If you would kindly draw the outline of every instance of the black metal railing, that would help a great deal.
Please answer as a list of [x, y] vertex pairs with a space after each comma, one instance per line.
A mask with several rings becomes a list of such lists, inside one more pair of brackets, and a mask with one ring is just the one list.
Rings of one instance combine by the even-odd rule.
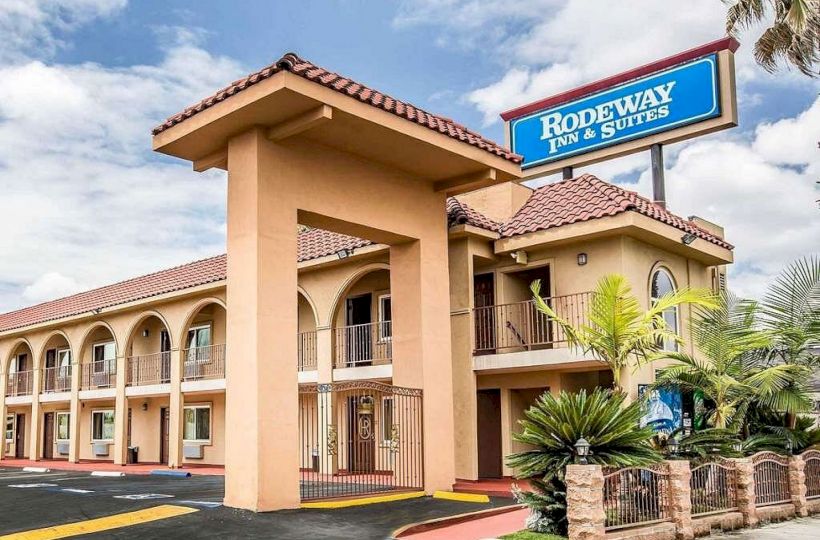
[[789, 471], [788, 458], [772, 452], [760, 452], [753, 456], [756, 505], [761, 506], [791, 502], [791, 493], [789, 481]]
[[734, 462], [726, 460], [717, 462], [709, 462], [692, 468], [691, 473], [690, 485], [691, 509], [692, 515], [706, 515], [737, 510], [736, 469]]
[[317, 335], [316, 331], [307, 331], [297, 333], [298, 363], [298, 371], [308, 371], [317, 369]]
[[104, 388], [112, 388], [116, 386], [116, 359], [109, 359], [83, 364], [81, 366], [81, 384], [80, 388], [84, 390]]
[[42, 391], [44, 393], [67, 392], [71, 390], [71, 374], [72, 370], [71, 365], [64, 365], [66, 366], [48, 367], [43, 370]]
[[619, 469], [604, 475], [604, 497], [605, 529], [610, 530], [671, 520], [669, 479], [668, 468], [664, 463], [650, 467], [639, 467]]
[[171, 352], [161, 352], [148, 355], [132, 356], [127, 359], [126, 386], [134, 386], [160, 384], [169, 383], [171, 376]]
[[302, 500], [311, 500], [344, 497], [393, 491], [422, 489], [424, 476], [423, 455], [422, 390], [397, 387], [371, 381], [351, 381], [342, 383], [301, 385], [299, 389], [299, 418], [301, 493]]
[[806, 497], [811, 499], [820, 497], [820, 451], [816, 450], [810, 450], [801, 454], [805, 464], [804, 470], [806, 489]]
[[392, 321], [385, 321], [372, 323], [353, 325], [341, 327], [335, 330], [335, 367], [340, 368], [388, 364], [392, 362]]
[[224, 344], [184, 349], [182, 354], [183, 368], [183, 380], [188, 381], [214, 379], [221, 379], [225, 378], [225, 369], [226, 349]]

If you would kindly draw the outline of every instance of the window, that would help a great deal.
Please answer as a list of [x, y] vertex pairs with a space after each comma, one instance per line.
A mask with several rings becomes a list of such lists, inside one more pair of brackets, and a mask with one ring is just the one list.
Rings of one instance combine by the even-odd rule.
[[211, 416], [211, 405], [193, 405], [184, 407], [184, 429], [183, 438], [184, 442], [206, 443], [210, 443], [210, 438], [211, 426], [210, 422]]
[[111, 442], [114, 438], [114, 426], [115, 418], [113, 410], [96, 410], [92, 412], [92, 441], [99, 442]]
[[382, 413], [381, 417], [382, 427], [382, 439], [385, 444], [390, 443], [392, 439], [393, 419], [393, 398], [387, 397], [382, 399]]
[[6, 442], [10, 443], [14, 441], [15, 431], [15, 422], [16, 418], [15, 413], [10, 413], [6, 415], [5, 438]]
[[110, 342], [94, 344], [93, 347], [93, 371], [96, 373], [100, 373], [113, 372], [116, 359], [115, 345], [113, 341]]
[[390, 295], [383, 295], [378, 297], [379, 340], [384, 341], [392, 339], [392, 304]]
[[[670, 274], [665, 268], [659, 268], [653, 273], [650, 285], [650, 297], [653, 304], [660, 298], [675, 291], [674, 283]], [[663, 312], [662, 316], [668, 329], [673, 332], [678, 333], [678, 307], [676, 306], [668, 309]], [[667, 351], [678, 351], [678, 345], [674, 339], [666, 339], [660, 346]]]
[[211, 330], [210, 324], [190, 328], [188, 332], [187, 341], [187, 345], [188, 351], [186, 359], [186, 364], [201, 363], [206, 362], [210, 360]]
[[71, 353], [69, 349], [62, 349], [57, 351], [57, 357], [58, 377], [63, 378], [70, 377]]
[[67, 442], [70, 438], [70, 412], [56, 412], [56, 440], [59, 442]]

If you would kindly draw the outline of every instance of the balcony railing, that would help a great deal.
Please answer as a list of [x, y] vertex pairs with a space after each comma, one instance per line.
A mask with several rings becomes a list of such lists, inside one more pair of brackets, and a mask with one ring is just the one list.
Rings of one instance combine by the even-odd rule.
[[191, 348], [183, 350], [183, 380], [188, 381], [212, 379], [221, 379], [225, 378], [225, 344]]
[[129, 386], [151, 385], [169, 383], [171, 376], [171, 352], [161, 352], [153, 354], [129, 357], [127, 361], [126, 385]]
[[388, 364], [392, 362], [392, 321], [379, 322], [347, 326], [335, 329], [335, 367], [340, 368]]
[[[475, 324], [475, 354], [490, 354], [498, 352], [512, 352], [565, 346], [567, 338], [563, 330], [545, 315], [536, 309], [534, 300], [513, 303], [474, 308]], [[555, 311], [557, 315], [574, 327], [587, 322], [587, 311], [592, 295], [591, 291], [568, 295], [544, 298], [545, 302]]]
[[33, 378], [34, 376], [32, 371], [23, 371], [21, 372], [15, 372], [8, 375], [6, 390], [5, 396], [9, 397], [31, 395], [33, 390]]
[[306, 332], [301, 332], [297, 334], [298, 359], [298, 371], [308, 371], [317, 369], [317, 352], [316, 343], [317, 335], [316, 331], [308, 331]]
[[109, 359], [83, 364], [81, 366], [81, 390], [86, 390], [104, 388], [112, 388], [116, 386], [116, 359]]
[[42, 393], [46, 393], [67, 392], [71, 390], [71, 365], [66, 366], [50, 367], [45, 368], [43, 373], [42, 388]]

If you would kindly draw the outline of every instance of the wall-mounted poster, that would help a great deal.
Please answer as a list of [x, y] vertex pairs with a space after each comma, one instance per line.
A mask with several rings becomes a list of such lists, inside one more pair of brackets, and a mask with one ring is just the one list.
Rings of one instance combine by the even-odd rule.
[[668, 434], [681, 427], [683, 414], [681, 393], [678, 389], [664, 388], [650, 391], [647, 384], [637, 386], [639, 398], [643, 398], [648, 393], [644, 402], [644, 413], [640, 423], [641, 427], [649, 425], [657, 432]]

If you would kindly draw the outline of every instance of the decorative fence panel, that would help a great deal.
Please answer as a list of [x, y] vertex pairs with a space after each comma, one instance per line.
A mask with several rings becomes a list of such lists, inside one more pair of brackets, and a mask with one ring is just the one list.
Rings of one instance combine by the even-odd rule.
[[671, 520], [669, 474], [665, 463], [648, 467], [625, 468], [612, 471], [608, 470], [604, 476], [604, 495], [605, 529], [610, 530]]
[[789, 469], [788, 458], [772, 452], [760, 452], [751, 457], [754, 465], [754, 473], [756, 505], [763, 506], [791, 502], [791, 493], [789, 479]]
[[737, 509], [737, 476], [735, 463], [727, 460], [722, 460], [718, 462], [709, 462], [691, 468], [690, 491], [692, 516], [696, 516], [733, 511]]
[[805, 480], [807, 492], [806, 497], [811, 499], [820, 497], [820, 451], [816, 450], [810, 450], [803, 453], [802, 457], [805, 463]]
[[299, 385], [299, 419], [301, 490], [301, 500], [313, 500], [423, 488], [423, 453], [422, 390], [397, 387], [371, 381], [351, 381], [339, 383]]

